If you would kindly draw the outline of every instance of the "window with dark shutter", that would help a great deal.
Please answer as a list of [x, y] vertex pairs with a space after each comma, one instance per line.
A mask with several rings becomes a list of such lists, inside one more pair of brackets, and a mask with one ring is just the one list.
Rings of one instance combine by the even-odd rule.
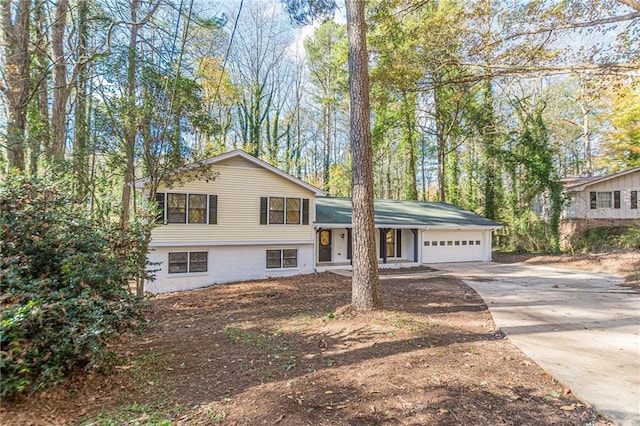
[[402, 238], [402, 230], [400, 229], [397, 230], [396, 249], [396, 257], [400, 258], [402, 255], [402, 248], [401, 250], [402, 241], [401, 236]]
[[631, 191], [631, 209], [638, 209], [638, 191]]
[[302, 224], [304, 225], [308, 225], [309, 223], [309, 199], [303, 199], [302, 202]]
[[209, 210], [208, 223], [211, 224], [217, 224], [217, 210], [218, 212], [217, 205], [217, 195], [209, 195], [209, 204], [208, 208]]
[[158, 213], [156, 217], [156, 222], [163, 223], [165, 219], [165, 194], [163, 193], [156, 193], [155, 199], [157, 208], [158, 209]]
[[167, 196], [167, 223], [186, 223], [186, 215], [187, 211], [186, 207], [187, 201], [187, 194], [178, 194], [169, 193]]
[[590, 209], [596, 209], [597, 205], [597, 199], [596, 192], [592, 192], [594, 191], [590, 192]]
[[267, 197], [261, 197], [260, 202], [260, 224], [262, 225], [266, 225], [267, 223], [268, 199]]
[[620, 191], [615, 191], [613, 192], [614, 196], [614, 208], [616, 209], [620, 209], [621, 207], [621, 196]]
[[202, 194], [188, 194], [188, 223], [193, 224], [206, 224], [207, 200], [207, 196]]

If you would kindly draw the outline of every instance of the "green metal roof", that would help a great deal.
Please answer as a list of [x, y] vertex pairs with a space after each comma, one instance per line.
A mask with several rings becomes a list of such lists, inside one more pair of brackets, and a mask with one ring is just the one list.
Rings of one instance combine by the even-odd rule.
[[[448, 203], [438, 202], [429, 202], [394, 200], [376, 200], [374, 203], [375, 227], [389, 226], [424, 227], [454, 227], [459, 226], [494, 227], [502, 227], [498, 223]], [[351, 225], [352, 203], [350, 198], [316, 197], [316, 225]]]

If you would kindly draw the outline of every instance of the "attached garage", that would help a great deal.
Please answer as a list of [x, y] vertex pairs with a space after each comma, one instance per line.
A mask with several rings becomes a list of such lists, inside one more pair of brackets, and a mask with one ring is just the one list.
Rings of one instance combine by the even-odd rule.
[[458, 262], [483, 261], [490, 260], [490, 235], [487, 231], [479, 230], [467, 230], [433, 231], [427, 230], [423, 232], [422, 263], [429, 263]]
[[[375, 200], [374, 205], [375, 227], [378, 231], [377, 248], [382, 259], [379, 263], [381, 267], [397, 265], [401, 263], [421, 264], [454, 262], [491, 261], [492, 232], [502, 227], [500, 224], [448, 203], [392, 200]], [[316, 231], [316, 245], [322, 249], [325, 245], [335, 252], [334, 256], [321, 256], [318, 249], [316, 267], [350, 266], [352, 233], [351, 229], [352, 213], [351, 199], [343, 198], [317, 197], [316, 202], [316, 217], [314, 223]], [[326, 236], [324, 244], [321, 236]]]

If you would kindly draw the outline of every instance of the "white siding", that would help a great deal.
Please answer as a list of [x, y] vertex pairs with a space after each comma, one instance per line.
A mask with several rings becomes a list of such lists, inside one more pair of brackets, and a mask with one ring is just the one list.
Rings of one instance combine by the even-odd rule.
[[[640, 218], [640, 210], [636, 209], [631, 210], [631, 191], [638, 191], [640, 194], [640, 171], [614, 178], [586, 187], [583, 191], [575, 193], [575, 203], [574, 218], [613, 219], [633, 219]], [[612, 192], [615, 191], [620, 191], [621, 201], [620, 209], [610, 208], [602, 208], [590, 209], [590, 192]]]
[[[151, 250], [148, 257], [151, 262], [159, 264], [152, 269], [160, 269], [156, 274], [156, 281], [145, 284], [145, 290], [154, 293], [162, 293], [187, 290], [218, 284], [238, 281], [312, 273], [314, 269], [314, 255], [313, 244], [297, 245], [276, 244], [272, 245], [236, 246], [211, 246], [207, 247], [197, 246], [156, 247]], [[167, 270], [168, 252], [208, 251], [208, 270], [204, 273], [182, 274], [169, 274]], [[266, 249], [287, 249], [298, 249], [298, 268], [266, 269]]]
[[[286, 242], [299, 241], [312, 242], [314, 237], [313, 224], [315, 209], [314, 194], [305, 188], [252, 163], [242, 159], [238, 159], [228, 165], [217, 165], [211, 169], [218, 174], [215, 180], [208, 181], [196, 178], [192, 180], [182, 179], [185, 183], [177, 183], [172, 188], [160, 187], [158, 192], [207, 194], [218, 195], [218, 216], [216, 225], [202, 224], [168, 224], [159, 226], [152, 231], [152, 246], [186, 245], [191, 244], [210, 244], [215, 245], [244, 244], [258, 242]], [[309, 198], [309, 225], [260, 225], [260, 198], [264, 196]]]

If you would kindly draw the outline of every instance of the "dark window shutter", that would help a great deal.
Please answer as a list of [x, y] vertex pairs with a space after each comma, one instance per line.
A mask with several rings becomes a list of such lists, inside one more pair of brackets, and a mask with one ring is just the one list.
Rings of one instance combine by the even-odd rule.
[[616, 209], [620, 209], [621, 207], [621, 196], [620, 191], [615, 191], [613, 192], [614, 198], [614, 208]]
[[217, 200], [217, 195], [209, 195], [209, 224], [217, 224], [217, 210], [218, 212], [217, 204], [218, 198]]
[[638, 191], [631, 191], [631, 209], [638, 209]]
[[397, 236], [396, 241], [396, 257], [398, 257], [398, 258], [402, 256], [402, 248], [401, 250], [402, 242], [402, 231], [403, 230], [399, 229], [395, 231]]
[[165, 212], [165, 194], [163, 193], [156, 193], [155, 200], [159, 211], [156, 217], [156, 222], [162, 223], [164, 222]]
[[308, 225], [309, 223], [309, 199], [303, 199], [302, 202], [302, 225]]
[[353, 229], [349, 228], [347, 230], [347, 259], [350, 260], [352, 259], [352, 230]]
[[385, 229], [380, 229], [379, 232], [380, 242], [379, 247], [380, 245], [380, 258], [385, 258], [386, 250], [386, 234]]
[[596, 198], [596, 192], [592, 192], [594, 191], [590, 192], [590, 209], [596, 209], [597, 205]]
[[267, 224], [268, 202], [268, 198], [266, 197], [261, 197], [260, 202], [260, 224], [265, 225]]

